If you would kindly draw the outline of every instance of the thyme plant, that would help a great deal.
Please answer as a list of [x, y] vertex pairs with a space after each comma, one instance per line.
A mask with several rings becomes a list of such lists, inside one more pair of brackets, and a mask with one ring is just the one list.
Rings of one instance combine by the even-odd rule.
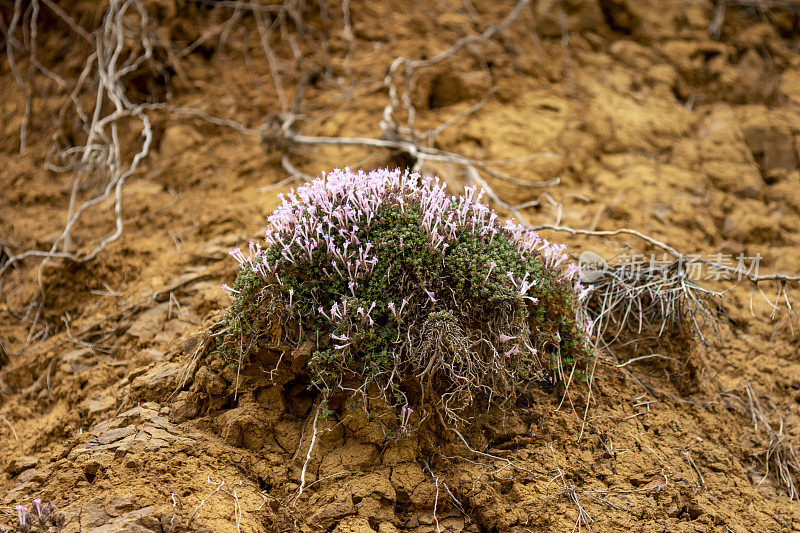
[[463, 422], [469, 406], [505, 405], [522, 387], [545, 376], [561, 381], [583, 377], [592, 354], [587, 337], [591, 324], [585, 322], [580, 303], [592, 290], [580, 283], [580, 270], [568, 260], [565, 245], [552, 243], [514, 221], [502, 222], [471, 186], [462, 195], [449, 195], [444, 182], [407, 171], [381, 169], [368, 172], [337, 169], [280, 197], [281, 205], [270, 215], [264, 243], [250, 243], [249, 254], [235, 248], [231, 253], [238, 263], [238, 276], [230, 291], [234, 300], [224, 319], [225, 333], [220, 338], [220, 355], [238, 363], [270, 342], [275, 319], [296, 324], [297, 342], [311, 339], [316, 349], [305, 364], [311, 385], [328, 394], [339, 389], [366, 393], [374, 385], [390, 403], [406, 410], [411, 405], [448, 423]]

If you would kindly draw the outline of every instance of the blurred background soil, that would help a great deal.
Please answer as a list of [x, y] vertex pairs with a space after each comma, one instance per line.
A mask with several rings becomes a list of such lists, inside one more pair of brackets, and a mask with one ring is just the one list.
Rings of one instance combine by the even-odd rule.
[[[122, 235], [89, 262], [25, 260], [3, 273], [0, 306], [0, 525], [12, 526], [15, 504], [50, 499], [69, 515], [68, 531], [572, 531], [800, 531], [800, 511], [774, 469], [774, 451], [800, 447], [800, 345], [797, 328], [782, 310], [771, 319], [769, 306], [750, 284], [708, 280], [726, 293], [732, 326], [706, 346], [662, 343], [660, 354], [688, 365], [655, 358], [620, 363], [650, 352], [631, 345], [599, 361], [588, 411], [585, 384], [564, 401], [559, 393], [536, 392], [526, 406], [487, 421], [479, 449], [513, 462], [519, 469], [447, 444], [448, 462], [419, 456], [418, 436], [388, 440], [361, 410], [327, 420], [307, 468], [307, 487], [295, 502], [309, 439], [312, 397], [288, 381], [274, 388], [256, 360], [239, 376], [203, 360], [186, 367], [229, 299], [219, 285], [235, 277], [227, 250], [259, 237], [287, 174], [281, 163], [286, 147], [173, 108], [190, 108], [258, 130], [291, 108], [298, 82], [306, 81], [296, 129], [307, 135], [381, 138], [380, 120], [390, 97], [383, 81], [394, 58], [427, 59], [503, 20], [516, 4], [506, 1], [372, 2], [294, 2], [283, 29], [265, 37], [257, 22], [276, 14], [240, 1], [142, 0], [160, 41], [155, 53], [160, 68], [144, 66], [128, 79], [129, 99], [175, 106], [148, 109], [155, 137], [149, 153], [122, 189]], [[520, 183], [484, 176], [498, 195], [509, 204], [540, 201], [523, 211], [529, 222], [593, 229], [634, 228], [689, 254], [761, 257], [760, 272], [800, 273], [800, 6], [791, 2], [728, 2], [719, 21], [720, 3], [704, 0], [538, 0], [526, 5], [515, 21], [488, 41], [470, 43], [447, 60], [419, 70], [411, 99], [422, 132], [486, 102], [424, 144], [479, 160], [514, 160], [501, 168]], [[69, 94], [22, 54], [31, 5], [22, 2], [25, 13], [14, 54], [32, 103], [24, 154], [19, 151], [25, 104], [6, 56], [0, 63], [3, 96], [0, 102], [0, 263], [28, 249], [48, 249], [64, 228], [74, 175], [45, 169], [51, 147], [78, 142], [81, 124], [64, 109]], [[92, 48], [48, 3], [41, 3], [36, 59], [74, 85]], [[312, 176], [337, 166], [368, 167], [402, 164], [402, 156], [365, 146], [294, 146], [289, 156], [296, 169]], [[114, 228], [113, 197], [82, 215], [72, 235], [72, 250], [89, 251]], [[604, 239], [548, 233], [548, 237], [612, 258], [621, 254], [660, 252], [623, 236]], [[105, 2], [69, 0], [56, 4], [77, 24], [93, 31], [107, 7]], [[425, 166], [459, 191], [466, 179], [457, 166], [440, 163]], [[119, 144], [128, 159], [139, 149], [141, 127], [119, 130]], [[774, 432], [753, 421], [748, 392], [759, 398]], [[15, 3], [0, 1], [5, 49]], [[85, 195], [99, 186], [87, 178]], [[557, 179], [546, 187], [525, 186]]]

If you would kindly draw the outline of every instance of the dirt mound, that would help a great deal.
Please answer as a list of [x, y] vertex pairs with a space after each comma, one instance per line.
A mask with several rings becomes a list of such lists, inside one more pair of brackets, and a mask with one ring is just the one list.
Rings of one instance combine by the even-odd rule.
[[[726, 294], [731, 320], [721, 342], [675, 346], [630, 345], [598, 360], [592, 387], [532, 391], [513, 411], [487, 413], [465, 444], [455, 434], [431, 451], [427, 434], [394, 435], [377, 421], [378, 407], [334, 405], [328, 418], [316, 417], [315, 399], [295, 370], [270, 374], [282, 352], [287, 361], [303, 358], [284, 346], [233, 369], [213, 357], [215, 325], [230, 299], [220, 285], [235, 276], [226, 251], [259, 236], [288, 170], [309, 174], [345, 164], [370, 167], [409, 160], [408, 151], [357, 145], [305, 145], [274, 133], [291, 113], [298, 81], [305, 92], [293, 126], [309, 135], [381, 138], [382, 133], [406, 131], [378, 126], [391, 97], [383, 81], [397, 56], [423, 61], [505, 19], [517, 4], [482, 2], [420, 4], [352, 2], [300, 8], [282, 11], [223, 2], [137, 2], [151, 14], [153, 55], [125, 80], [131, 106], [166, 101], [173, 107], [151, 106], [153, 145], [120, 192], [122, 233], [90, 262], [24, 260], [2, 273], [0, 316], [0, 527], [12, 526], [15, 504], [50, 499], [69, 516], [66, 531], [558, 531], [589, 527], [597, 531], [791, 531], [800, 529], [800, 511], [787, 497], [786, 479], [799, 479], [797, 470], [776, 471], [776, 453], [800, 443], [800, 354], [796, 328], [740, 283]], [[398, 96], [397, 111], [414, 105], [416, 131], [436, 131], [421, 144], [477, 160], [509, 160], [508, 166], [480, 168], [498, 198], [515, 207], [533, 224], [564, 224], [581, 229], [637, 228], [682, 251], [735, 264], [737, 256], [759, 257], [761, 272], [800, 273], [800, 34], [795, 10], [736, 7], [721, 2], [595, 0], [524, 3], [516, 19], [485, 41], [468, 41], [444, 62], [418, 67], [412, 90]], [[25, 151], [18, 153], [26, 101], [6, 58], [0, 65], [0, 77], [8, 89], [0, 106], [5, 135], [0, 143], [0, 265], [27, 249], [48, 249], [64, 228], [75, 176], [54, 171], [61, 162], [46, 158], [54, 142], [63, 153], [83, 142], [81, 124], [57, 79], [75, 84], [92, 49], [70, 23], [95, 29], [106, 6], [76, 1], [40, 4], [37, 56], [54, 78], [30, 61], [30, 8], [9, 45], [32, 102]], [[71, 249], [89, 253], [115, 226], [113, 193], [74, 225]], [[643, 243], [623, 236], [600, 240], [575, 235], [569, 246], [611, 257], [634, 253]], [[424, 170], [441, 174], [457, 190], [470, 174], [460, 165], [428, 159]], [[141, 127], [119, 124], [120, 154], [128, 162], [142, 145]], [[106, 175], [99, 171], [80, 182], [80, 199], [96, 193]], [[732, 282], [703, 270], [709, 286], [727, 290]], [[8, 2], [0, 8], [7, 29], [15, 10]], [[213, 121], [189, 108], [234, 122]]]

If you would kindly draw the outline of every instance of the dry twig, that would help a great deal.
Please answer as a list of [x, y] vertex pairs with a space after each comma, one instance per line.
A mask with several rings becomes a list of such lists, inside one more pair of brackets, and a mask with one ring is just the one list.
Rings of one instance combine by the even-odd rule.
[[[783, 417], [774, 402], [765, 394], [755, 391], [748, 380], [742, 387], [724, 392], [723, 396], [735, 400], [738, 405], [750, 419], [756, 438], [763, 443], [763, 449], [755, 454], [755, 458], [762, 466], [764, 470], [762, 479], [758, 486], [771, 475], [782, 490], [786, 491], [787, 495], [791, 500], [800, 499], [800, 459], [793, 444], [789, 439], [788, 430]], [[772, 418], [765, 411], [765, 404], [773, 414]]]

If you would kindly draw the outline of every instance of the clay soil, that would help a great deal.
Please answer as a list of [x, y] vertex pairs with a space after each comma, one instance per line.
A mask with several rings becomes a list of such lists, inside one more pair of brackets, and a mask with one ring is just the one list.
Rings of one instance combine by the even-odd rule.
[[[193, 116], [163, 108], [149, 110], [155, 134], [151, 151], [122, 189], [123, 234], [89, 263], [23, 261], [3, 274], [0, 307], [0, 526], [13, 527], [15, 504], [50, 499], [69, 516], [66, 531], [381, 531], [800, 531], [800, 509], [775, 470], [774, 451], [800, 450], [800, 331], [782, 309], [772, 319], [760, 293], [743, 282], [707, 280], [710, 287], [725, 291], [730, 322], [718, 340], [625, 345], [597, 360], [590, 406], [586, 384], [532, 391], [518, 408], [484, 417], [470, 439], [475, 453], [446, 438], [432, 451], [427, 435], [389, 436], [374, 421], [374, 411], [342, 406], [317, 426], [317, 446], [308, 454], [315, 399], [297, 376], [269, 373], [268, 361], [253, 358], [238, 372], [214, 359], [209, 333], [230, 301], [220, 286], [236, 275], [227, 250], [259, 237], [280, 189], [268, 187], [289, 177], [280, 163], [287, 147]], [[668, 243], [685, 254], [761, 257], [760, 272], [800, 273], [800, 25], [796, 8], [727, 7], [716, 39], [708, 35], [716, 4], [708, 0], [532, 1], [512, 24], [489, 41], [472, 43], [445, 61], [421, 70], [412, 98], [419, 132], [435, 127], [485, 98], [485, 104], [436, 136], [431, 145], [476, 159], [501, 160], [544, 154], [501, 167], [522, 184], [485, 176], [506, 203], [541, 202], [523, 211], [530, 223], [602, 229], [633, 228]], [[515, 5], [510, 1], [385, 2], [352, 0], [352, 38], [345, 32], [340, 2], [305, 6], [302, 25], [290, 19], [270, 37], [288, 106], [305, 71], [319, 67], [306, 81], [297, 130], [309, 135], [380, 137], [379, 122], [389, 98], [383, 79], [394, 57], [427, 58], [501, 21]], [[197, 109], [257, 129], [282, 108], [253, 12], [237, 2], [144, 1], [163, 44], [158, 61], [171, 67], [130, 77], [131, 94], [144, 101]], [[19, 152], [24, 103], [4, 53], [0, 110], [0, 261], [29, 249], [47, 249], [63, 228], [74, 175], [45, 169], [45, 158], [54, 142], [81, 138], [62, 88], [30, 64], [22, 31], [13, 50], [33, 104], [25, 151]], [[42, 3], [37, 52], [40, 61], [73, 84], [83, 68], [88, 44]], [[377, 147], [304, 147], [291, 149], [291, 163], [307, 174], [345, 165], [371, 167], [401, 164], [404, 159]], [[73, 232], [71, 250], [88, 251], [113, 228], [113, 199], [85, 213]], [[601, 239], [546, 232], [549, 237], [609, 258], [625, 252], [660, 253], [631, 237]], [[96, 28], [106, 3], [70, 1], [58, 4], [89, 30]], [[461, 169], [444, 163], [426, 166], [458, 191], [465, 183]], [[752, 419], [747, 392], [758, 398], [774, 432]], [[126, 158], [139, 148], [138, 130], [119, 132]], [[208, 33], [190, 52], [169, 59], [163, 50], [179, 51]], [[14, 2], [0, 2], [6, 32]], [[79, 194], [96, 194], [100, 177]], [[304, 491], [296, 499], [307, 455]], [[545, 188], [524, 185], [558, 179]], [[788, 470], [798, 486], [800, 471]]]

